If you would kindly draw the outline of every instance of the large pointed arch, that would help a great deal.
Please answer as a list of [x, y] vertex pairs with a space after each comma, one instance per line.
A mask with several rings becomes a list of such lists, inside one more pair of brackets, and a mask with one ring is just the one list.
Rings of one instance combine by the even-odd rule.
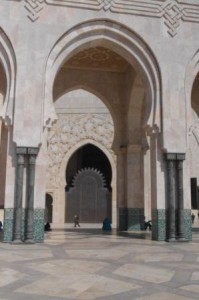
[[7, 83], [7, 89], [3, 107], [1, 111], [0, 112], [0, 118], [2, 118], [6, 125], [11, 125], [13, 124], [14, 102], [15, 94], [16, 72], [16, 59], [13, 47], [9, 39], [2, 29], [0, 27], [0, 62], [2, 65], [4, 69], [6, 77]]
[[56, 118], [56, 115], [53, 103], [53, 86], [55, 78], [64, 62], [74, 55], [80, 50], [85, 49], [90, 45], [95, 46], [102, 45], [107, 48], [111, 47], [118, 54], [125, 58], [128, 62], [131, 65], [140, 72], [147, 84], [148, 100], [147, 106], [148, 116], [146, 124], [152, 127], [155, 125], [160, 128], [161, 104], [161, 78], [158, 64], [154, 55], [146, 43], [136, 34], [125, 26], [109, 20], [91, 20], [74, 27], [63, 35], [55, 44], [51, 51], [47, 60], [45, 83], [44, 120], [44, 126], [50, 127], [53, 122]]

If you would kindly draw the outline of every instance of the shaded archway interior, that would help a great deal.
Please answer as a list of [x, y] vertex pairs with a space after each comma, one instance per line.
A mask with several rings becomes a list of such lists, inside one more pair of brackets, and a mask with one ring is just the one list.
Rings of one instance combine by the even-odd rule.
[[76, 151], [72, 156], [69, 161], [66, 171], [66, 179], [67, 185], [66, 190], [67, 190], [73, 185], [73, 181], [75, 176], [80, 170], [85, 169], [92, 168], [100, 172], [104, 176], [105, 180], [105, 185], [110, 191], [111, 189], [111, 185], [112, 175], [111, 166], [109, 161], [105, 154], [97, 147], [93, 145], [89, 144], [87, 144]]
[[[199, 168], [198, 147], [198, 142], [195, 135], [191, 134], [189, 142], [190, 146], [190, 151], [191, 155], [190, 160], [190, 174], [191, 180], [190, 178], [191, 188], [191, 201], [192, 209], [194, 210], [198, 210], [199, 208]], [[195, 123], [197, 129], [197, 125], [199, 116], [199, 73], [198, 73], [194, 81], [192, 89], [191, 100], [191, 105], [193, 112], [193, 118], [192, 123], [196, 122]]]
[[199, 73], [198, 73], [194, 81], [193, 88], [192, 87], [191, 103], [192, 108], [197, 115], [199, 116]]
[[53, 206], [53, 197], [48, 193], [46, 193], [45, 206], [45, 220], [46, 224], [47, 222], [52, 223]]
[[[0, 208], [4, 207], [5, 196], [6, 176], [7, 149], [8, 139], [8, 130], [4, 123], [0, 120]], [[0, 64], [0, 111], [2, 109], [6, 95], [7, 85], [6, 75], [3, 67], [1, 63]]]
[[113, 143], [113, 148], [115, 149], [128, 144], [129, 139], [131, 143], [138, 144], [142, 143], [143, 136], [143, 124], [146, 120], [146, 115], [148, 115], [147, 100], [147, 88], [146, 83], [141, 73], [136, 72], [132, 65], [129, 64], [126, 59], [109, 48], [109, 49], [103, 46], [96, 46], [80, 51], [65, 61], [57, 75], [54, 84], [53, 93], [54, 101], [55, 101], [69, 90], [76, 88], [84, 88], [96, 94], [102, 100], [109, 110], [112, 116], [117, 136], [115, 136]]

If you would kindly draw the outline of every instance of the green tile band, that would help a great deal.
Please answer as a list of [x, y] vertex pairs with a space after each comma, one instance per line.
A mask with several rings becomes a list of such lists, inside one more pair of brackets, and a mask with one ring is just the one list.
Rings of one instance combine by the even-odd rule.
[[45, 209], [36, 209], [34, 210], [34, 214], [33, 231], [33, 238], [35, 242], [43, 242], [44, 240], [44, 223]]
[[[37, 242], [43, 242], [44, 240], [44, 209], [35, 209], [34, 212], [33, 234], [34, 241]], [[14, 212], [15, 212], [14, 208], [5, 208], [4, 211], [4, 234], [3, 241], [9, 243], [13, 241], [14, 220]], [[21, 240], [24, 241], [24, 235], [26, 223], [25, 216], [26, 216], [24, 207], [22, 210], [21, 230]]]
[[119, 211], [119, 230], [127, 230], [138, 231], [144, 228], [144, 209], [140, 208], [120, 208]]
[[3, 242], [11, 242], [13, 240], [13, 236], [14, 220], [14, 208], [5, 208], [4, 211], [4, 231]]
[[192, 225], [191, 214], [191, 210], [189, 209], [184, 209], [184, 236], [186, 240], [191, 241], [192, 239]]
[[154, 240], [161, 241], [165, 241], [166, 239], [166, 210], [164, 209], [153, 209], [152, 212], [152, 239]]

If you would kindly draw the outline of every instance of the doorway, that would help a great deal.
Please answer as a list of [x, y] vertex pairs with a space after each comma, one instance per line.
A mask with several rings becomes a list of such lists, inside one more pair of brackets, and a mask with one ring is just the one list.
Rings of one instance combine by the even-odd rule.
[[91, 144], [87, 144], [76, 151], [72, 156], [68, 164], [66, 172], [66, 180], [67, 184], [66, 189], [66, 205], [65, 222], [68, 223], [72, 222], [75, 214], [78, 214], [82, 223], [101, 223], [105, 217], [112, 218], [111, 212], [112, 210], [112, 195], [111, 186], [112, 174], [110, 162], [104, 153], [97, 147]]

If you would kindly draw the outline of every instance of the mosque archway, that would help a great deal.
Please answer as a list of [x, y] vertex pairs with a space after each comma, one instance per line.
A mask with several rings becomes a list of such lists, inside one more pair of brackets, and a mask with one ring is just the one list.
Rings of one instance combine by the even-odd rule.
[[[157, 161], [157, 157], [163, 160], [161, 149], [161, 107], [160, 98], [161, 86], [159, 70], [156, 60], [151, 51], [135, 33], [129, 32], [128, 39], [126, 35], [127, 28], [121, 27], [113, 32], [109, 22], [99, 21], [99, 27], [96, 32], [96, 24], [91, 22], [80, 25], [75, 28], [76, 32], [83, 30], [83, 34], [78, 35], [78, 41], [73, 39], [72, 31], [63, 35], [50, 54], [47, 65], [46, 82], [46, 106], [56, 103], [58, 98], [67, 92], [77, 88], [82, 88], [98, 96], [107, 107], [112, 117], [114, 126], [114, 138], [111, 148], [116, 156], [117, 185], [116, 190], [116, 211], [117, 227], [122, 230], [140, 230], [143, 226], [145, 212], [147, 209], [147, 218], [152, 218], [152, 210], [157, 211], [158, 193], [162, 191], [157, 186], [157, 178], [161, 176], [161, 181], [164, 186], [164, 176]], [[158, 131], [158, 142], [152, 143], [150, 137]], [[50, 125], [53, 118], [53, 108], [45, 125]], [[158, 224], [157, 214], [153, 213], [153, 222]], [[154, 238], [156, 238], [159, 227], [157, 226], [155, 230]], [[165, 197], [161, 202], [161, 206], [165, 208]], [[124, 43], [120, 43], [120, 36]], [[99, 131], [96, 136], [101, 136]], [[89, 27], [89, 37], [87, 35]], [[69, 139], [74, 140], [74, 136]], [[150, 151], [150, 155], [145, 154]]]

